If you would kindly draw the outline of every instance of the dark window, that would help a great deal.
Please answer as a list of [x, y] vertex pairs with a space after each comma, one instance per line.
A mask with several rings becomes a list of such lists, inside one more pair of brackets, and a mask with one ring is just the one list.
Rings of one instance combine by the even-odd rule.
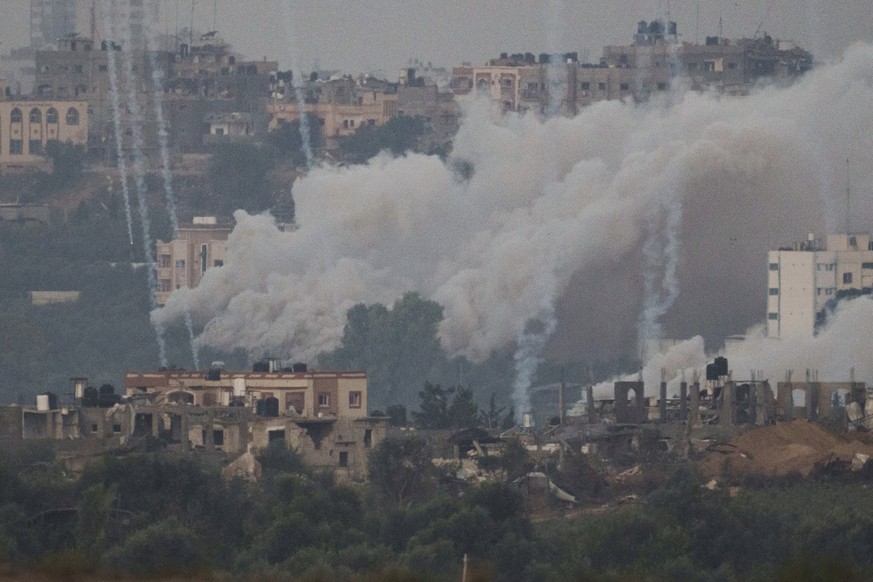
[[107, 72], [108, 70], [108, 66], [106, 65], [99, 65], [98, 70], [101, 72]]
[[214, 267], [220, 267], [224, 265], [223, 260], [214, 260]]
[[667, 89], [667, 83], [663, 82], [659, 82], [658, 84], [657, 82], [657, 88], [659, 91], [663, 91]]
[[778, 313], [774, 313], [770, 312], [772, 313], [768, 313], [768, 319], [771, 320], [778, 320], [779, 318]]
[[364, 444], [365, 448], [370, 448], [372, 445], [372, 429], [365, 429], [364, 436]]
[[19, 155], [23, 154], [23, 141], [20, 139], [12, 139], [9, 143], [9, 153], [15, 155]]
[[224, 446], [224, 430], [213, 430], [213, 442], [215, 446]]
[[590, 89], [590, 82], [585, 81], [580, 83], [580, 89], [586, 91]]
[[362, 404], [362, 393], [359, 391], [353, 391], [349, 393], [349, 408], [360, 408]]
[[79, 113], [77, 109], [72, 107], [67, 110], [66, 116], [66, 125], [79, 125]]
[[91, 427], [91, 432], [93, 433], [97, 433], [98, 431], [98, 425], [96, 424], [92, 424]]
[[30, 123], [41, 123], [42, 118], [42, 114], [40, 110], [34, 107], [30, 112], [29, 117]]
[[779, 269], [779, 264], [777, 263], [769, 263], [769, 270], [772, 271], [778, 271]]
[[769, 288], [769, 294], [770, 296], [774, 296], [779, 295], [779, 289], [777, 288]]
[[20, 108], [14, 108], [10, 114], [10, 119], [11, 123], [15, 123], [22, 122], [23, 117]]
[[121, 424], [113, 424], [113, 425], [112, 429], [114, 434], [120, 434], [122, 429]]
[[620, 90], [623, 91], [628, 91], [629, 89], [629, 83], [621, 83], [620, 86]]
[[866, 263], [862, 263], [862, 268], [865, 269], [873, 269], [873, 263], [869, 262], [864, 262]]
[[606, 83], [602, 82], [600, 83], [598, 83], [598, 90], [603, 91], [607, 90], [606, 89]]
[[318, 393], [318, 407], [330, 407], [330, 399], [329, 394], [325, 392]]
[[844, 273], [843, 274], [843, 279], [842, 279], [844, 284], [852, 284], [853, 280], [852, 273], [848, 272]]
[[348, 467], [348, 452], [343, 451], [339, 453], [339, 467]]
[[268, 436], [268, 442], [281, 441], [285, 441], [285, 430], [271, 430], [267, 432]]
[[46, 122], [52, 124], [58, 123], [58, 111], [54, 108], [50, 108], [46, 114]]

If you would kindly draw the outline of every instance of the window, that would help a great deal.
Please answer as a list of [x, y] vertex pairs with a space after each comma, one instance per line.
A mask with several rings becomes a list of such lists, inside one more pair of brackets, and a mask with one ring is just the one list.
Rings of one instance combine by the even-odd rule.
[[365, 429], [364, 436], [364, 444], [365, 448], [371, 448], [372, 444], [372, 429]]
[[665, 82], [661, 82], [657, 83], [657, 88], [659, 91], [663, 91], [667, 89], [667, 83]]
[[606, 84], [605, 82], [602, 82], [598, 83], [598, 90], [603, 91], [607, 90], [606, 89]]
[[11, 139], [9, 142], [9, 154], [16, 155], [23, 155], [23, 141], [20, 139]]
[[843, 284], [852, 284], [853, 280], [852, 273], [848, 272], [844, 273], [842, 278]]
[[39, 139], [35, 140], [28, 141], [28, 148], [29, 154], [34, 155], [42, 155], [43, 152], [42, 143]]
[[697, 70], [698, 66], [698, 63], [694, 62], [688, 64], [688, 70], [691, 71]]
[[34, 107], [30, 112], [29, 117], [29, 121], [36, 124], [41, 123], [42, 119], [42, 114], [40, 110]]
[[737, 63], [733, 62], [729, 62], [726, 67], [730, 70], [735, 70], [737, 67]]
[[777, 320], [780, 318], [779, 317], [778, 313], [777, 313], [772, 312], [768, 313], [768, 319], [771, 320]]
[[213, 265], [215, 267], [220, 267], [224, 265], [223, 260], [214, 260]]
[[779, 295], [779, 289], [777, 288], [769, 288], [768, 292], [770, 296], [775, 296]]
[[588, 91], [590, 88], [590, 82], [586, 81], [584, 81], [580, 83], [580, 89], [586, 91]]
[[101, 72], [107, 72], [108, 70], [108, 66], [106, 65], [99, 65], [98, 70]]
[[855, 236], [850, 236], [848, 239], [848, 245], [853, 247], [857, 246], [857, 241]]
[[534, 82], [531, 82], [527, 83], [527, 89], [530, 91], [536, 92], [538, 89], [538, 83]]
[[10, 114], [10, 119], [11, 123], [18, 123], [22, 122], [22, 111], [18, 108], [14, 108]]
[[205, 272], [207, 268], [207, 264], [208, 244], [201, 244], [200, 250], [200, 254], [201, 274]]
[[66, 125], [79, 125], [79, 113], [77, 109], [72, 107], [67, 110], [66, 116]]
[[159, 268], [166, 268], [170, 267], [171, 261], [171, 256], [167, 254], [161, 254], [158, 258], [158, 264]]
[[623, 91], [629, 91], [629, 83], [620, 83], [620, 90]]
[[778, 271], [779, 269], [779, 264], [777, 263], [769, 263], [769, 270], [772, 271]]
[[183, 259], [177, 259], [175, 264], [176, 268], [184, 268], [185, 266], [185, 260]]
[[218, 430], [213, 430], [213, 442], [215, 446], [224, 446], [224, 430], [216, 429]]
[[121, 424], [113, 424], [112, 429], [114, 434], [120, 434], [122, 429]]
[[339, 467], [343, 468], [348, 467], [348, 452], [342, 451], [340, 452], [339, 453]]
[[359, 391], [350, 391], [349, 394], [349, 408], [360, 408], [362, 404], [362, 393]]
[[54, 108], [50, 108], [46, 114], [46, 122], [50, 124], [58, 124], [58, 111]]
[[873, 269], [873, 262], [864, 262], [866, 263], [862, 263], [862, 269]]
[[318, 406], [321, 408], [330, 407], [330, 396], [327, 392], [322, 392], [318, 394]]
[[96, 424], [92, 424], [91, 427], [91, 432], [93, 433], [97, 433], [98, 431], [98, 425]]

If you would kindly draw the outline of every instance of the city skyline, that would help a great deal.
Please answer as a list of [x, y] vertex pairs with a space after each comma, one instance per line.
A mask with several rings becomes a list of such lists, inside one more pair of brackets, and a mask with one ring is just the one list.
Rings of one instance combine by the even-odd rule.
[[[805, 1], [801, 6], [782, 0], [704, 3], [697, 0], [674, 1], [670, 3], [640, 0], [624, 4], [620, 13], [604, 0], [576, 4], [555, 0], [539, 12], [533, 12], [528, 5], [515, 1], [504, 4], [497, 18], [490, 7], [480, 2], [401, 3], [396, 0], [379, 0], [355, 5], [339, 1], [286, 3], [279, 0], [262, 0], [255, 4], [223, 0], [160, 0], [162, 32], [171, 34], [193, 22], [195, 30], [217, 30], [237, 51], [253, 59], [278, 60], [282, 69], [337, 69], [347, 72], [383, 71], [390, 75], [413, 60], [448, 67], [466, 62], [480, 64], [502, 52], [578, 52], [582, 60], [598, 62], [603, 46], [629, 43], [638, 21], [666, 17], [677, 22], [680, 40], [702, 42], [706, 36], [719, 35], [730, 38], [749, 37], [766, 33], [778, 38], [792, 40], [811, 51], [819, 60], [831, 60], [841, 55], [845, 48], [858, 41], [873, 42], [873, 31], [867, 24], [870, 8], [861, 0], [844, 0], [826, 5], [818, 0]], [[4, 18], [0, 24], [0, 54], [29, 43], [29, 0], [4, 0]]]

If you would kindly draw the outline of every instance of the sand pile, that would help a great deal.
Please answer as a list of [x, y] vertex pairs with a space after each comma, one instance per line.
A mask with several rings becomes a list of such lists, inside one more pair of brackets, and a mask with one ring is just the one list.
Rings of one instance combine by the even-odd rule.
[[831, 433], [818, 424], [801, 420], [750, 430], [724, 444], [712, 447], [699, 466], [705, 477], [722, 477], [727, 464], [732, 475], [751, 474], [770, 476], [782, 476], [794, 473], [807, 476], [817, 468], [833, 462], [858, 463], [859, 458], [866, 461], [866, 456], [873, 456], [873, 445], [869, 436], [864, 433], [849, 433], [842, 435]]

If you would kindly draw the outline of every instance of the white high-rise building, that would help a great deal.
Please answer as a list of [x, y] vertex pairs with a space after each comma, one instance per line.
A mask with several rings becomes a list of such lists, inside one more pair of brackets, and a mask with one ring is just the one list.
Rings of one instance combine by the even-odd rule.
[[842, 292], [855, 290], [859, 292], [873, 288], [873, 253], [870, 234], [842, 234], [828, 235], [825, 246], [811, 234], [806, 241], [768, 253], [768, 276], [767, 331], [769, 337], [780, 338], [795, 336], [811, 336], [815, 333], [817, 320], [831, 300], [835, 301]]

